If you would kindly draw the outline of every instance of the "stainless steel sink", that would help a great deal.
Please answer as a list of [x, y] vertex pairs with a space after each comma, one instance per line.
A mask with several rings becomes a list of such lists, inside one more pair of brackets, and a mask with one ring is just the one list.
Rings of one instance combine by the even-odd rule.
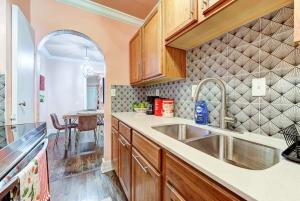
[[229, 136], [219, 135], [216, 135], [188, 142], [186, 144], [214, 157], [236, 166], [253, 170], [261, 170], [266, 169], [274, 165], [280, 161], [280, 150], [272, 147], [262, 145], [244, 140]]
[[154, 129], [168, 136], [178, 140], [181, 141], [186, 142], [191, 140], [195, 140], [206, 137], [212, 134], [211, 133], [211, 132], [207, 130], [192, 126], [184, 124], [174, 124], [172, 125], [168, 125], [152, 127]]

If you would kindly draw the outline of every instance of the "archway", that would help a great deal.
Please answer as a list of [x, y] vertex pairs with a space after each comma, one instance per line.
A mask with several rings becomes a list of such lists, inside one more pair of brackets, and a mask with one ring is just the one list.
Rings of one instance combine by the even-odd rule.
[[[48, 133], [53, 133], [54, 131], [50, 117], [50, 113], [57, 113], [60, 120], [65, 112], [92, 109], [103, 110], [104, 98], [105, 59], [101, 49], [98, 46], [90, 37], [80, 32], [72, 30], [60, 30], [49, 33], [39, 43], [37, 49], [37, 68], [36, 76], [41, 79], [37, 79], [37, 110], [38, 115], [37, 119], [41, 121], [47, 121], [48, 127]], [[94, 98], [96, 96], [96, 102], [94, 106], [89, 100]], [[45, 63], [45, 56], [47, 59], [47, 66]], [[89, 69], [86, 68], [88, 65]]]

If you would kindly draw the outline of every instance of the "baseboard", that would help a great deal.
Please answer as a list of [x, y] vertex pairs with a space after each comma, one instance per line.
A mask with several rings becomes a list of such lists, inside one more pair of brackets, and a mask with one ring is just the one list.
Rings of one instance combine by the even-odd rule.
[[104, 173], [114, 170], [112, 165], [112, 161], [111, 160], [107, 161], [104, 160], [106, 159], [102, 158], [101, 171], [101, 173]]

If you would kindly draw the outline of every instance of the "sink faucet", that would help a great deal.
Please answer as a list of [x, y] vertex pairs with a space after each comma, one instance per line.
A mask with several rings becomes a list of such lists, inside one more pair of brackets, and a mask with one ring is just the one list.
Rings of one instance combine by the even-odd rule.
[[221, 79], [215, 78], [206, 78], [199, 83], [196, 89], [194, 96], [194, 102], [196, 103], [198, 99], [200, 91], [203, 85], [207, 83], [208, 82], [212, 82], [216, 84], [220, 87], [221, 91], [221, 96], [222, 98], [221, 103], [220, 120], [220, 128], [227, 128], [227, 123], [235, 123], [237, 118], [225, 116], [227, 115], [226, 100], [226, 88], [224, 83]]

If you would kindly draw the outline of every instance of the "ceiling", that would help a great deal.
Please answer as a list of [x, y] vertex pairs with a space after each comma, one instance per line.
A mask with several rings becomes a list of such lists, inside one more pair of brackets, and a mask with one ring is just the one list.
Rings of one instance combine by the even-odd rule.
[[57, 35], [51, 36], [41, 49], [42, 52], [46, 53], [46, 56], [54, 58], [60, 58], [78, 60], [84, 60], [84, 59], [86, 55], [86, 47], [87, 49], [87, 54], [91, 62], [99, 62], [104, 63], [104, 58], [103, 54], [99, 51], [96, 45], [91, 41], [83, 37], [72, 34], [59, 34]]
[[122, 12], [133, 16], [141, 19], [145, 19], [145, 18], [156, 4], [159, 1], [157, 0], [92, 0], [92, 1], [103, 5]]

